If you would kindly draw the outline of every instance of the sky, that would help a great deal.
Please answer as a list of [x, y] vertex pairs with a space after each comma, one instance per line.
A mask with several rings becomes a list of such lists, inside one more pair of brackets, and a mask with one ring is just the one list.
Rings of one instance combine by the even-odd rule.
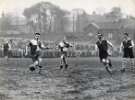
[[76, 8], [80, 8], [84, 9], [87, 13], [91, 14], [92, 12], [96, 10], [97, 12], [102, 14], [104, 12], [108, 12], [110, 11], [112, 7], [119, 7], [121, 8], [123, 13], [130, 15], [135, 16], [135, 0], [0, 0], [0, 15], [4, 10], [4, 12], [8, 13], [6, 12], [12, 13], [17, 15], [19, 15], [17, 14], [22, 15], [22, 13], [24, 9], [29, 7], [39, 2], [44, 1], [50, 2], [58, 6], [60, 6], [60, 8], [64, 8], [63, 9], [71, 11], [71, 10]]

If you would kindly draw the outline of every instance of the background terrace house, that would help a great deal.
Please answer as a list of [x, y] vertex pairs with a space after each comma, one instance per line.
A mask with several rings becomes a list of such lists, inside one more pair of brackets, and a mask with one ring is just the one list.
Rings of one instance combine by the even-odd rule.
[[105, 38], [106, 38], [112, 42], [116, 45], [119, 45], [121, 41], [122, 37], [122, 33], [126, 32], [130, 33], [130, 36], [133, 37], [134, 37], [135, 31], [135, 29], [131, 27], [134, 27], [135, 25], [135, 24], [131, 23], [128, 23], [128, 21], [123, 21], [121, 22], [105, 22], [95, 23], [91, 23], [86, 27], [85, 28], [85, 34], [90, 35], [88, 36], [93, 35], [91, 36], [95, 37], [97, 32], [99, 32], [103, 34], [104, 34]]
[[91, 23], [87, 25], [84, 29], [85, 33], [88, 34], [92, 34], [97, 33], [100, 28], [99, 25], [98, 25], [95, 23]]

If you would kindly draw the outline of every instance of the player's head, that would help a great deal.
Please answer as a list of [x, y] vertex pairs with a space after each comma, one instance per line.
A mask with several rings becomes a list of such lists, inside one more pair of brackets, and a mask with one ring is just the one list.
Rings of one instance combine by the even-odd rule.
[[124, 39], [126, 39], [130, 36], [129, 35], [126, 31], [124, 34]]
[[11, 39], [7, 42], [12, 43], [14, 41]]
[[39, 39], [40, 37], [40, 33], [37, 32], [35, 33], [34, 34], [35, 39]]
[[97, 34], [98, 38], [98, 39], [102, 40], [103, 36], [102, 34], [98, 32]]

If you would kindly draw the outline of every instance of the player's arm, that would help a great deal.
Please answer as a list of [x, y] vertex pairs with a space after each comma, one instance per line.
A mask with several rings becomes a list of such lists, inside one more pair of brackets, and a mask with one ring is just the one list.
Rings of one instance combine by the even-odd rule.
[[25, 50], [25, 56], [29, 55], [28, 54], [28, 47], [29, 49], [28, 45], [26, 45]]
[[9, 50], [11, 50], [12, 49], [11, 44], [8, 44]]
[[67, 47], [72, 47], [74, 46], [70, 43], [68, 42], [64, 42], [69, 46]]
[[30, 41], [27, 45], [26, 43], [25, 50], [25, 56], [29, 55], [28, 54], [28, 52], [30, 45]]
[[1, 47], [2, 50], [4, 50], [4, 44], [2, 44]]
[[98, 54], [99, 56], [99, 50], [97, 44], [95, 44], [95, 55]]
[[131, 40], [131, 46], [128, 48], [133, 48], [135, 45], [133, 40]]
[[40, 43], [40, 48], [43, 49], [50, 49], [47, 45], [46, 47], [43, 43]]
[[111, 55], [112, 55], [112, 51], [115, 51], [116, 49], [113, 44], [109, 41], [107, 41], [107, 43], [111, 48], [113, 50], [109, 50], [108, 48], [108, 54]]
[[68, 42], [69, 46], [69, 47], [73, 47], [73, 44], [69, 43]]
[[116, 51], [116, 49], [114, 45], [109, 41], [107, 41], [108, 45], [112, 48], [113, 51]]
[[70, 47], [73, 47], [73, 44], [69, 44]]
[[120, 46], [120, 53], [122, 53], [123, 47], [123, 43], [121, 43]]
[[114, 48], [113, 44], [109, 41], [107, 41], [107, 44], [113, 48]]
[[98, 52], [98, 48], [96, 43], [95, 46], [95, 52]]

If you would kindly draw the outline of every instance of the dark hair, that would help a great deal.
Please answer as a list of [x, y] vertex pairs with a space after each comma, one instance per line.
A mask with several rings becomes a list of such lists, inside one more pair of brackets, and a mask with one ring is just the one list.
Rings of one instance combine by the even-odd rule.
[[98, 36], [102, 36], [104, 35], [98, 32], [97, 34]]
[[125, 31], [124, 35], [128, 36], [130, 35], [126, 32]]
[[33, 33], [36, 35], [40, 35], [40, 33], [36, 32], [37, 33]]

